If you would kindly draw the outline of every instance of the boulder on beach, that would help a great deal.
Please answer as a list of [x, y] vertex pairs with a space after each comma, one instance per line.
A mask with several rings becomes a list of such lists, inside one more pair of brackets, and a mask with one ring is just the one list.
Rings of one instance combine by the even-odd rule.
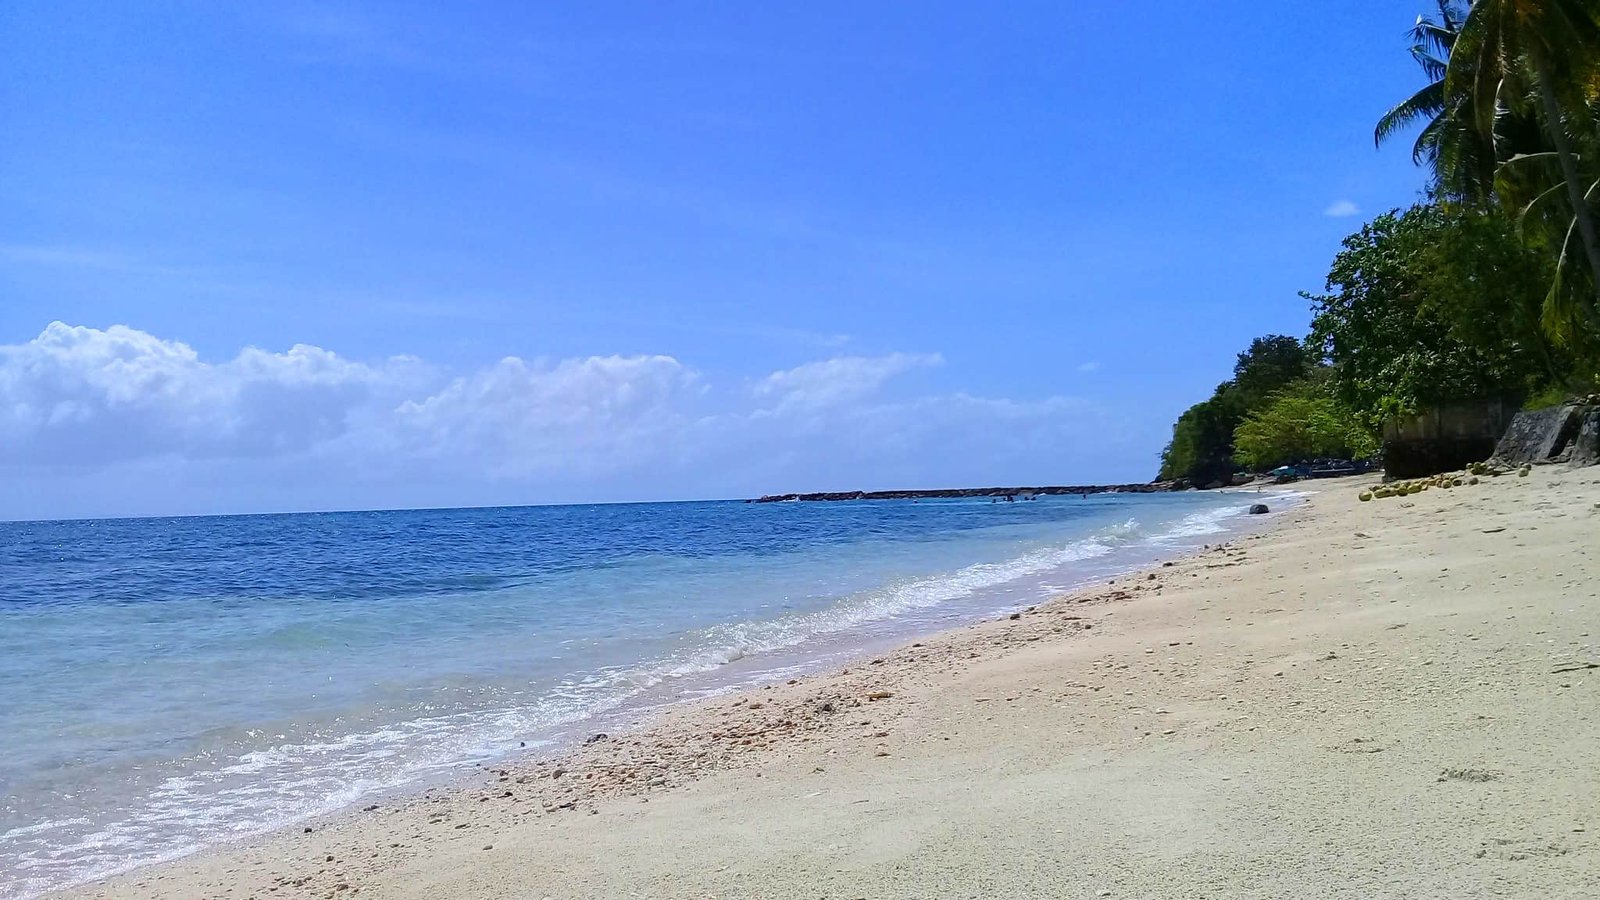
[[1267, 505], [1262, 503], [1257, 503], [1250, 506], [1248, 512], [1253, 515], [1264, 514], [1268, 513], [1269, 509]]

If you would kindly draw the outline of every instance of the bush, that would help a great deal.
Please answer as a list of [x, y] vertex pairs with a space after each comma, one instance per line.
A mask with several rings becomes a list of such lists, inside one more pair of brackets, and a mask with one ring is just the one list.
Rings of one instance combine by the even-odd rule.
[[1262, 409], [1250, 414], [1236, 429], [1233, 439], [1235, 457], [1244, 465], [1260, 470], [1296, 461], [1321, 457], [1362, 458], [1373, 455], [1377, 450], [1376, 439], [1359, 425], [1351, 410], [1313, 381], [1306, 379], [1278, 394]]

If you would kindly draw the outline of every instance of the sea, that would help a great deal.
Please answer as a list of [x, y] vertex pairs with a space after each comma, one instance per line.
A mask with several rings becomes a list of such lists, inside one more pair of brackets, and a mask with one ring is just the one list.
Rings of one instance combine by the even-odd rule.
[[553, 750], [586, 733], [629, 727], [671, 704], [833, 666], [879, 647], [1040, 602], [1062, 591], [1226, 539], [1263, 519], [1245, 515], [1253, 493], [1190, 492], [1043, 497], [1012, 502], [970, 499], [763, 503], [725, 501], [0, 523], [0, 899], [17, 900], [463, 777], [484, 763]]

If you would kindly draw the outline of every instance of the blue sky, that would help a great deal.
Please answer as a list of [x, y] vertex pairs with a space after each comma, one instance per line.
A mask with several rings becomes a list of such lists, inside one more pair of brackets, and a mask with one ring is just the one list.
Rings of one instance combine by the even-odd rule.
[[1403, 36], [1423, 3], [1373, 2], [1265, 10], [1261, 3], [761, 4], [84, 3], [15, 1], [0, 8], [0, 181], [0, 516], [24, 517], [741, 496], [779, 490], [1148, 480], [1175, 415], [1228, 375], [1234, 354], [1256, 334], [1305, 331], [1303, 289], [1318, 290], [1339, 240], [1372, 213], [1414, 201], [1422, 180], [1403, 146], [1373, 150], [1371, 124], [1419, 81]]

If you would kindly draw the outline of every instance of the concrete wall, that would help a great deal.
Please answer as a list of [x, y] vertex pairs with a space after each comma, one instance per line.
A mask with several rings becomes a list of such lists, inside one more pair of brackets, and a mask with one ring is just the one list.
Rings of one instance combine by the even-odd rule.
[[1399, 478], [1413, 478], [1461, 468], [1490, 457], [1516, 413], [1516, 405], [1500, 400], [1442, 406], [1419, 415], [1394, 419], [1385, 424], [1383, 432], [1384, 465], [1388, 475]]

